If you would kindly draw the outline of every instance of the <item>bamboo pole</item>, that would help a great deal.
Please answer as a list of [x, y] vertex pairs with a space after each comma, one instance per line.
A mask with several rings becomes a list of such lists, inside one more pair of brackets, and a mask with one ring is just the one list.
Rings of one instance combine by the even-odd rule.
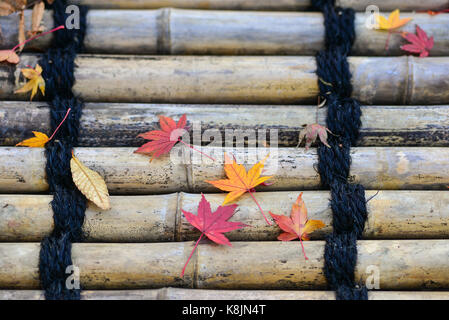
[[[145, 289], [169, 286], [208, 289], [306, 289], [321, 290], [327, 287], [323, 271], [323, 261], [324, 241], [306, 241], [304, 244], [309, 260], [305, 260], [301, 252], [299, 242], [278, 242], [234, 242], [232, 247], [209, 244], [200, 244], [187, 267], [184, 278], [180, 279], [180, 272], [194, 246], [194, 242], [138, 244], [108, 244], [94, 243], [72, 244], [72, 259], [75, 266], [79, 268], [81, 286], [87, 290], [110, 289]], [[449, 247], [448, 240], [366, 240], [358, 242], [358, 258], [355, 277], [364, 283], [373, 273], [373, 267], [379, 276], [379, 289], [385, 290], [449, 289]], [[15, 289], [37, 289], [39, 285], [38, 269], [39, 243], [0, 243], [0, 288]]]
[[[167, 8], [156, 10], [91, 10], [88, 14], [88, 26], [85, 41], [86, 52], [95, 53], [138, 54], [190, 54], [251, 55], [313, 55], [324, 47], [324, 29], [323, 14], [316, 12], [257, 12], [185, 10]], [[407, 53], [400, 49], [400, 45], [407, 43], [399, 33], [389, 34], [387, 32], [366, 28], [366, 13], [357, 13], [355, 20], [356, 37], [352, 51], [352, 55], [389, 55], [403, 55]], [[430, 36], [434, 36], [434, 45], [430, 52], [431, 56], [447, 56], [449, 52], [449, 38], [446, 31], [449, 27], [449, 16], [444, 14], [433, 16], [423, 13], [402, 13], [400, 16], [413, 18], [412, 22], [402, 27], [401, 31], [415, 33], [415, 25], [419, 25]], [[19, 20], [17, 15], [0, 18], [0, 26], [3, 31], [3, 41], [0, 45], [1, 49], [10, 49], [17, 44]], [[26, 50], [45, 50], [50, 46], [52, 35], [37, 39], [26, 46]], [[51, 12], [47, 11], [42, 23], [48, 31], [54, 25]], [[390, 36], [389, 49], [385, 49], [386, 40]], [[26, 17], [26, 21], [31, 25], [31, 18]], [[31, 11], [27, 11], [25, 16], [31, 16]]]
[[[139, 102], [259, 104], [287, 104], [316, 103], [318, 91], [318, 81], [315, 73], [316, 65], [314, 57], [286, 57], [274, 56], [270, 57], [192, 56], [121, 56], [81, 55], [76, 58], [75, 62], [78, 67], [75, 72], [76, 83], [73, 88], [74, 93], [86, 101], [97, 102]], [[353, 96], [365, 104], [443, 104], [449, 102], [449, 85], [446, 72], [449, 62], [449, 57], [438, 57], [422, 59], [410, 57], [350, 57], [349, 62], [352, 72]], [[20, 74], [20, 69], [27, 65], [36, 65], [39, 56], [23, 54], [17, 67], [6, 64], [0, 64], [0, 100], [29, 99], [29, 94], [14, 94], [14, 90], [20, 88], [26, 81]]]
[[[270, 180], [275, 184], [258, 188], [259, 191], [306, 190], [319, 188], [320, 184], [319, 174], [315, 170], [315, 164], [318, 160], [315, 150], [306, 151], [301, 148], [230, 148], [226, 149], [207, 147], [200, 148], [203, 152], [216, 158], [215, 162], [207, 158], [201, 159], [201, 154], [192, 151], [186, 147], [175, 147], [170, 155], [163, 156], [150, 163], [148, 156], [133, 153], [136, 148], [75, 148], [75, 155], [86, 165], [99, 173], [105, 180], [111, 194], [142, 194], [184, 191], [195, 192], [217, 192], [218, 190], [204, 180], [216, 180], [225, 178], [223, 167], [223, 153], [227, 152], [235, 156], [238, 163], [242, 163], [248, 169], [261, 160], [269, 153], [270, 155], [265, 164], [265, 175], [274, 175]], [[404, 147], [380, 148], [355, 148], [351, 149], [352, 161], [350, 181], [364, 185], [366, 189], [385, 189], [389, 190], [400, 189], [445, 189], [449, 182], [448, 158], [449, 148], [408, 148]], [[44, 192], [49, 189], [45, 179], [45, 163], [44, 150], [40, 148], [19, 148], [1, 147], [0, 152], [0, 193], [29, 193]]]
[[[90, 203], [87, 211], [83, 229], [87, 242], [143, 242], [192, 241], [197, 239], [200, 233], [187, 222], [180, 209], [196, 214], [201, 196], [199, 194], [175, 193], [173, 194], [145, 196], [117, 196], [111, 197], [112, 210], [103, 211]], [[363, 236], [366, 239], [449, 238], [449, 191], [366, 191], [368, 213], [368, 217]], [[53, 215], [50, 204], [52, 197], [48, 195], [0, 195], [0, 241], [15, 242], [28, 241], [39, 242], [53, 230]], [[250, 196], [245, 195], [236, 203], [240, 206], [230, 221], [239, 221], [252, 227], [229, 232], [225, 235], [233, 241], [275, 241], [281, 230], [274, 224], [269, 226], [262, 217], [260, 212]], [[330, 195], [327, 191], [306, 191], [302, 197], [307, 204], [309, 219], [322, 220], [327, 226], [310, 234], [313, 240], [323, 239], [332, 229], [332, 215], [328, 202]], [[291, 207], [300, 192], [262, 192], [255, 195], [263, 209], [278, 214], [290, 215]], [[225, 194], [207, 194], [206, 197], [214, 210], [224, 201]]]
[[[302, 10], [309, 9], [311, 4], [311, 0], [208, 0], [142, 0], [138, 1], [130, 0], [69, 0], [70, 3], [81, 5], [88, 5], [93, 8], [110, 9], [150, 9], [166, 7], [205, 9], [247, 10]], [[392, 11], [398, 8], [401, 10], [437, 10], [447, 7], [447, 0], [428, 0], [428, 1], [412, 0], [336, 0], [336, 5], [343, 7], [350, 7], [358, 11], [364, 11], [370, 5], [376, 5], [382, 10]]]
[[[330, 291], [264, 290], [222, 290], [190, 289], [166, 287], [161, 289], [127, 290], [83, 290], [81, 293], [81, 300], [229, 300], [233, 301], [244, 300], [335, 300], [335, 293]], [[368, 291], [368, 300], [449, 300], [449, 292], [445, 291]], [[0, 290], [0, 300], [45, 300], [44, 292], [39, 290]]]
[[[308, 106], [211, 105], [138, 104], [87, 103], [84, 107], [81, 119], [79, 145], [85, 147], [136, 147], [142, 145], [144, 140], [136, 136], [141, 133], [159, 128], [159, 115], [169, 116], [176, 120], [186, 113], [191, 131], [200, 131], [204, 138], [209, 131], [220, 130], [223, 139], [226, 132], [234, 130], [255, 131], [254, 139], [268, 135], [276, 130], [278, 146], [297, 146], [298, 136], [303, 124], [319, 123], [325, 126], [327, 109]], [[449, 146], [448, 124], [449, 120], [449, 105], [405, 106], [362, 106], [362, 120], [361, 137], [357, 146]], [[49, 110], [45, 103], [37, 102], [3, 101], [0, 105], [0, 121], [2, 125], [2, 133], [0, 137], [0, 145], [12, 146], [25, 139], [29, 138], [35, 130], [50, 134], [50, 121]], [[405, 116], [398, 117], [398, 112]], [[203, 144], [211, 142], [206, 139]]]

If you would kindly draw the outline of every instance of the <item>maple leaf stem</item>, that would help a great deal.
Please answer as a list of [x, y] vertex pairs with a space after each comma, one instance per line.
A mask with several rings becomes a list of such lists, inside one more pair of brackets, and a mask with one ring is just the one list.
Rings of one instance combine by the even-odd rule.
[[193, 147], [192, 145], [188, 144], [181, 139], [179, 139], [177, 140], [187, 146], [193, 150], [198, 152], [203, 155], [214, 161], [217, 161], [214, 158], [208, 155]]
[[306, 260], [308, 260], [308, 257], [306, 255], [305, 250], [301, 237], [299, 237], [300, 242], [302, 249], [305, 259]]
[[35, 39], [50, 33], [54, 32], [58, 30], [66, 28], [63, 26], [65, 25], [61, 25], [49, 31], [45, 32], [42, 33], [32, 37], [17, 45], [12, 49], [11, 50], [11, 51], [15, 51], [18, 48]]
[[185, 271], [186, 268], [192, 256], [198, 245], [204, 234], [203, 232], [197, 241], [190, 255], [187, 260], [187, 261], [182, 270], [181, 274], [181, 278], [183, 278]]
[[271, 226], [272, 225], [266, 217], [261, 207], [253, 194], [249, 189], [248, 191], [249, 193], [257, 205], [260, 211], [265, 219], [267, 223], [267, 224]]
[[71, 109], [70, 107], [67, 111], [65, 116], [61, 122], [55, 130], [51, 136], [48, 141], [49, 141], [53, 138], [67, 118], [71, 110]]
[[385, 50], [388, 51], [390, 38], [391, 36], [391, 32], [392, 34], [391, 30], [388, 30], [388, 34], [385, 47]]

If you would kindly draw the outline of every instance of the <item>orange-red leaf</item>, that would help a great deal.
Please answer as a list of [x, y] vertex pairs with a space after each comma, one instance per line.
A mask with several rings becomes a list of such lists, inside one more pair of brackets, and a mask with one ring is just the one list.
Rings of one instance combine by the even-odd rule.
[[240, 222], [232, 222], [228, 221], [234, 214], [237, 205], [235, 204], [227, 206], [219, 206], [213, 214], [210, 205], [203, 194], [198, 207], [198, 214], [196, 215], [187, 211], [183, 210], [182, 211], [188, 222], [197, 229], [202, 232], [200, 237], [196, 243], [181, 273], [181, 277], [184, 275], [185, 269], [203, 235], [207, 236], [211, 240], [216, 243], [225, 245], [232, 246], [229, 240], [223, 234], [223, 233], [246, 227], [247, 225]]
[[20, 59], [18, 55], [12, 50], [0, 50], [0, 62], [5, 61], [10, 63], [15, 64], [19, 63]]
[[230, 159], [225, 152], [224, 156], [225, 160], [224, 169], [228, 179], [225, 179], [213, 181], [204, 181], [213, 185], [221, 190], [229, 192], [229, 193], [224, 200], [223, 205], [232, 202], [236, 200], [245, 193], [249, 192], [258, 206], [261, 212], [268, 224], [271, 224], [264, 215], [263, 211], [252, 193], [254, 188], [271, 178], [271, 176], [260, 177], [264, 166], [264, 163], [268, 156], [264, 159], [255, 165], [247, 172], [244, 166], [236, 163], [235, 159]]
[[[302, 240], [309, 240], [309, 234], [316, 230], [324, 227], [325, 225], [322, 221], [318, 220], [308, 220], [307, 209], [303, 200], [302, 199], [302, 191], [296, 201], [292, 206], [290, 218], [284, 215], [277, 215], [270, 212], [270, 214], [278, 225], [284, 232], [278, 236], [278, 240], [285, 241], [290, 241], [295, 239], [299, 239], [302, 246]], [[304, 251], [304, 247], [302, 247], [305, 259], [308, 259]]]
[[169, 153], [174, 146], [180, 139], [186, 129], [186, 115], [184, 114], [177, 123], [170, 117], [160, 116], [159, 125], [160, 123], [161, 130], [155, 130], [144, 133], [137, 136], [151, 141], [146, 143], [136, 150], [135, 153], [146, 154], [152, 154], [151, 162], [155, 158], [159, 157], [160, 155]]

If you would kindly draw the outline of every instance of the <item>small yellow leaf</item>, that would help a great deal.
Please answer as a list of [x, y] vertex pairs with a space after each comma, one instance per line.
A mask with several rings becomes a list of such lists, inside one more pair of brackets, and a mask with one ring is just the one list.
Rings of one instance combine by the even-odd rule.
[[16, 145], [16, 146], [35, 147], [44, 147], [47, 142], [49, 141], [49, 137], [45, 134], [37, 131], [33, 131], [33, 133], [35, 136], [35, 137], [27, 139], [17, 144]]
[[109, 199], [109, 195], [107, 187], [105, 182], [101, 176], [96, 172], [88, 168], [82, 163], [73, 155], [70, 163], [72, 175], [72, 179], [77, 187], [86, 197], [100, 208], [104, 210], [107, 210], [111, 208]]
[[30, 81], [26, 83], [23, 87], [15, 91], [15, 93], [25, 93], [31, 91], [32, 91], [31, 97], [30, 99], [31, 101], [36, 93], [37, 93], [38, 87], [41, 91], [42, 95], [45, 95], [45, 81], [42, 76], [42, 69], [41, 67], [38, 63], [35, 68], [36, 69], [29, 68], [25, 68], [21, 70], [22, 73], [24, 77], [30, 80]]
[[378, 25], [378, 29], [383, 30], [392, 30], [400, 27], [404, 25], [409, 22], [413, 18], [408, 18], [400, 19], [400, 13], [399, 9], [395, 9], [389, 16], [388, 19], [384, 17], [377, 14], [376, 18]]

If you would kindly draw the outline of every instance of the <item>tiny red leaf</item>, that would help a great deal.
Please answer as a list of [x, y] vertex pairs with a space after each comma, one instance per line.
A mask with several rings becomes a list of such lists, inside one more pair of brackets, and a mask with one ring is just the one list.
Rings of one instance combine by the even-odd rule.
[[155, 158], [159, 157], [160, 155], [169, 153], [176, 143], [179, 142], [180, 138], [184, 133], [186, 129], [186, 115], [184, 114], [179, 120], [177, 124], [171, 117], [160, 116], [159, 124], [162, 130], [155, 130], [151, 131], [138, 135], [138, 137], [141, 137], [147, 140], [153, 140], [146, 143], [136, 150], [135, 153], [146, 154], [152, 154], [151, 162]]

